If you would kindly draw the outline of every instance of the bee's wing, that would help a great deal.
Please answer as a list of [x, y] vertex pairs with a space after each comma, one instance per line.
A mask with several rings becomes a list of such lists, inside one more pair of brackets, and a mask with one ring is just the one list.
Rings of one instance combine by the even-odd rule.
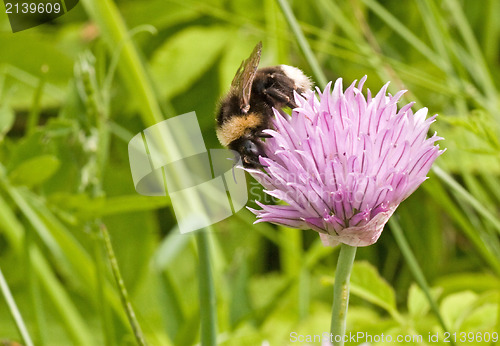
[[262, 42], [259, 42], [255, 47], [251, 54], [247, 59], [243, 61], [238, 70], [231, 84], [232, 89], [236, 90], [237, 94], [240, 98], [240, 109], [244, 114], [249, 110], [250, 106], [250, 100], [252, 84], [255, 77], [258, 66], [260, 61], [262, 46]]

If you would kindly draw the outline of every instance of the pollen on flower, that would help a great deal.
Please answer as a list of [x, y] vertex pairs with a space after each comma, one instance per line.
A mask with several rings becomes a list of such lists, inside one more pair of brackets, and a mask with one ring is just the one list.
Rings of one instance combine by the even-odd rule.
[[248, 170], [265, 188], [266, 193], [285, 202], [288, 205], [267, 205], [257, 202], [262, 209], [258, 210], [249, 208], [258, 218], [256, 222], [269, 222], [302, 229], [312, 229], [318, 232], [324, 244], [334, 246], [340, 242], [353, 246], [368, 246], [377, 241], [386, 223], [399, 204], [411, 194], [422, 183], [436, 158], [444, 152], [435, 142], [442, 139], [435, 134], [427, 139], [427, 132], [436, 115], [426, 119], [428, 110], [424, 107], [413, 114], [411, 108], [413, 103], [406, 104], [398, 110], [397, 103], [405, 91], [400, 91], [393, 96], [387, 93], [388, 83], [373, 97], [368, 89], [366, 99], [362, 92], [366, 76], [356, 86], [354, 81], [343, 93], [342, 79], [337, 79], [332, 92], [330, 82], [324, 90], [310, 91], [302, 95], [295, 94], [296, 107], [290, 116], [275, 109], [274, 129], [264, 130], [271, 136], [265, 143], [266, 157], [259, 157], [265, 171], [253, 169]]

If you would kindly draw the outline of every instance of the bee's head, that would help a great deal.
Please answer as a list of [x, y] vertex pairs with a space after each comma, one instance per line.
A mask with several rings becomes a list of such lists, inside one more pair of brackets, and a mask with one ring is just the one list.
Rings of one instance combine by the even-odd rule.
[[231, 143], [231, 149], [236, 150], [241, 156], [242, 163], [245, 168], [259, 168], [263, 167], [259, 160], [259, 156], [266, 156], [264, 150], [262, 141], [257, 138], [248, 138], [243, 137]]

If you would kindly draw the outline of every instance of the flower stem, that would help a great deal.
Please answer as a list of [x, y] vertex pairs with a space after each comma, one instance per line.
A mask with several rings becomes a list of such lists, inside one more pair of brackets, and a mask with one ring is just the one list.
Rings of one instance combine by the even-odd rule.
[[205, 230], [200, 230], [195, 235], [197, 244], [199, 260], [199, 280], [200, 302], [201, 335], [201, 345], [206, 346], [216, 345], [216, 314], [215, 293], [212, 275], [210, 265], [210, 256], [208, 232]]
[[349, 298], [349, 284], [350, 276], [357, 248], [345, 244], [341, 244], [340, 252], [335, 275], [334, 290], [334, 295], [332, 311], [331, 328], [331, 332], [333, 337], [332, 341], [334, 346], [340, 346], [344, 345], [344, 338], [346, 327], [346, 321]]

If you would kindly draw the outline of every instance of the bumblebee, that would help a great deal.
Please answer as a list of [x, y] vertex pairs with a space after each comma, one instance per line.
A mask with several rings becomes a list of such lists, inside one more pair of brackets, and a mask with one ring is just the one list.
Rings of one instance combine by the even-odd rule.
[[265, 156], [262, 138], [271, 137], [262, 131], [272, 127], [273, 108], [280, 109], [287, 107], [293, 108], [297, 106], [294, 101], [294, 91], [302, 93], [311, 88], [312, 84], [309, 78], [298, 68], [286, 65], [271, 66], [258, 69], [263, 43], [259, 42], [254, 49], [249, 58], [243, 61], [236, 73], [228, 93], [222, 100], [218, 109], [217, 118], [217, 136], [221, 144], [239, 153], [245, 168], [257, 168], [262, 167], [259, 161], [259, 156]]

